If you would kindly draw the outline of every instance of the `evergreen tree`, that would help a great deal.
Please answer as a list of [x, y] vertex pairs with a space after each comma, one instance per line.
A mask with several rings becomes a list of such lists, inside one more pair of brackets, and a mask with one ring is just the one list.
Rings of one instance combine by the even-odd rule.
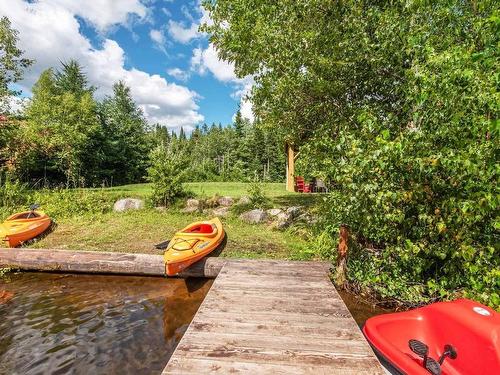
[[100, 114], [105, 140], [105, 158], [102, 163], [105, 174], [103, 177], [112, 178], [115, 183], [126, 183], [139, 181], [143, 178], [147, 161], [147, 157], [150, 147], [146, 133], [148, 129], [146, 121], [141, 110], [137, 106], [133, 100], [129, 88], [122, 80], [113, 85], [113, 96], [105, 98], [100, 107]]
[[152, 144], [157, 145], [167, 145], [171, 142], [171, 138], [170, 133], [167, 127], [159, 124], [156, 124], [153, 131], [151, 135], [152, 139]]
[[179, 135], [179, 139], [183, 144], [187, 139], [187, 138], [184, 130], [182, 126], [180, 129]]
[[62, 69], [55, 71], [55, 84], [59, 93], [71, 93], [79, 97], [86, 93], [93, 94], [95, 88], [89, 85], [88, 80], [80, 64], [75, 60], [70, 60], [67, 62], [62, 62]]
[[234, 130], [235, 128], [236, 136], [239, 138], [243, 138], [244, 134], [245, 122], [244, 118], [242, 117], [240, 109], [237, 110], [233, 124]]

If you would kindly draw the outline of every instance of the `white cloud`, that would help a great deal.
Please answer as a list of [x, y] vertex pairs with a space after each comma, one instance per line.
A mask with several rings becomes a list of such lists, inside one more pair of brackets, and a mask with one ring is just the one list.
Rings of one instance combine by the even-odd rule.
[[251, 122], [253, 123], [255, 119], [255, 116], [254, 116], [252, 103], [248, 100], [246, 99], [242, 99], [240, 103], [240, 110], [242, 117], [247, 119]]
[[[13, 27], [19, 31], [20, 47], [26, 51], [26, 57], [33, 58], [37, 61], [25, 74], [25, 78], [20, 84], [23, 90], [30, 91], [33, 84], [44, 69], [60, 66], [60, 61], [75, 59], [84, 67], [90, 83], [98, 87], [97, 96], [102, 97], [112, 92], [112, 85], [119, 80], [124, 80], [131, 88], [132, 95], [144, 111], [147, 118], [151, 123], [158, 122], [172, 127], [191, 126], [204, 120], [195, 101], [199, 95], [185, 87], [167, 82], [164, 78], [135, 69], [125, 69], [125, 53], [115, 40], [105, 39], [101, 48], [93, 48], [89, 40], [79, 32], [79, 24], [72, 9], [65, 7], [65, 1], [58, 0], [30, 3], [26, 3], [21, 0], [9, 0], [7, 5], [5, 1], [0, 1], [0, 16], [6, 15], [11, 20]], [[125, 13], [120, 16], [96, 18], [93, 22], [102, 26], [128, 18]], [[124, 5], [136, 3], [128, 0], [123, 2]], [[108, 11], [114, 6], [102, 10]]]
[[165, 36], [162, 30], [156, 29], [151, 29], [149, 35], [151, 39], [155, 44], [155, 47], [161, 51], [166, 55], [169, 56], [165, 47], [166, 41]]
[[172, 20], [169, 20], [168, 27], [169, 33], [175, 41], [186, 44], [192, 40], [205, 36], [205, 34], [199, 31], [199, 27], [203, 24], [212, 25], [213, 23], [207, 10], [201, 5], [201, 1], [198, 1], [194, 12], [200, 17], [197, 21], [184, 4], [181, 8], [181, 12], [191, 25], [189, 26], [185, 23]]
[[29, 98], [13, 96], [9, 96], [7, 100], [8, 100], [8, 107], [10, 111], [11, 114], [17, 114], [21, 113], [29, 101]]
[[186, 81], [189, 77], [190, 76], [189, 72], [181, 70], [180, 68], [172, 68], [167, 70], [167, 74], [173, 77], [178, 80], [182, 81]]
[[234, 71], [234, 64], [219, 59], [217, 52], [211, 43], [206, 49], [196, 48], [193, 51], [193, 55], [191, 59], [191, 68], [201, 74], [205, 74], [208, 69], [219, 81], [225, 82], [236, 81], [238, 80]]
[[165, 42], [165, 37], [162, 31], [161, 30], [153, 29], [152, 29], [149, 34], [151, 39], [155, 42], [161, 45], [163, 45]]
[[232, 95], [233, 99], [240, 99], [240, 108], [242, 116], [253, 122], [254, 121], [254, 117], [252, 109], [252, 105], [248, 97], [254, 84], [253, 78], [249, 76], [241, 79], [236, 76], [234, 69], [234, 64], [223, 60], [218, 57], [218, 53], [213, 45], [211, 43], [206, 49], [198, 48], [194, 48], [191, 60], [191, 70], [195, 71], [199, 74], [203, 75], [208, 71], [218, 80], [225, 83], [229, 83], [234, 85], [235, 90]]
[[86, 20], [96, 27], [99, 31], [104, 31], [111, 26], [117, 24], [123, 24], [127, 22], [130, 17], [136, 16], [143, 19], [147, 16], [147, 8], [138, 0], [93, 0], [89, 1], [73, 0], [47, 0], [46, 2], [65, 9], [74, 14], [78, 15]]
[[185, 27], [183, 23], [171, 20], [169, 20], [168, 27], [169, 32], [173, 39], [179, 42], [183, 43], [187, 43], [193, 39], [199, 37], [198, 29], [199, 25], [193, 22], [190, 27]]

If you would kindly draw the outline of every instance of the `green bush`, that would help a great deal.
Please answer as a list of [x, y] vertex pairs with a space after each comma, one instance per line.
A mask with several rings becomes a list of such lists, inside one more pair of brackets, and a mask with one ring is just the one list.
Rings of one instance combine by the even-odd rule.
[[62, 218], [80, 215], [95, 215], [111, 211], [115, 201], [124, 197], [123, 193], [107, 191], [103, 189], [43, 189], [34, 191], [30, 195], [31, 202], [41, 204], [40, 209], [44, 211], [50, 216], [56, 220]]
[[171, 143], [165, 146], [161, 145], [152, 150], [150, 154], [150, 162], [151, 166], [148, 169], [148, 179], [152, 184], [152, 191], [151, 199], [154, 205], [158, 205], [167, 206], [173, 203], [176, 199], [185, 195], [186, 193], [184, 189], [183, 183], [186, 179], [188, 170], [183, 148], [177, 147], [175, 143]]
[[26, 185], [11, 179], [8, 175], [2, 175], [0, 172], [0, 215], [8, 214], [10, 210], [16, 207], [26, 206], [29, 205], [28, 190]]
[[254, 178], [254, 181], [250, 183], [247, 191], [249, 196], [250, 202], [250, 206], [254, 208], [268, 208], [271, 204], [271, 200], [266, 195], [263, 187], [261, 182]]
[[35, 190], [29, 189], [27, 185], [4, 177], [3, 181], [0, 185], [0, 215], [4, 218], [11, 215], [16, 212], [27, 210], [30, 205], [35, 203], [40, 204], [40, 208], [55, 220], [62, 218], [80, 215], [93, 215], [111, 211], [115, 201], [125, 196], [123, 192], [117, 192], [101, 189], [45, 189]]

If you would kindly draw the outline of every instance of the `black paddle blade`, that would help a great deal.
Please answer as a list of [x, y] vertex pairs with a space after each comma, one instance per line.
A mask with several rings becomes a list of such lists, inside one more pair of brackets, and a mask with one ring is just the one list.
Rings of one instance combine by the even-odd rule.
[[168, 241], [164, 241], [155, 245], [154, 245], [156, 249], [164, 250], [165, 249], [168, 247], [170, 240], [166, 240]]
[[35, 204], [30, 205], [29, 208], [30, 211], [33, 211], [39, 208], [40, 206], [40, 205], [35, 203]]

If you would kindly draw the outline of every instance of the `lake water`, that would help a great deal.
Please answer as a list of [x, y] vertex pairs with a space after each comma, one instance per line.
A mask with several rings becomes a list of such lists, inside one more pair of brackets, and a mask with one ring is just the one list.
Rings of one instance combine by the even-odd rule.
[[160, 373], [167, 362], [211, 285], [211, 280], [194, 279], [190, 280], [141, 277], [36, 273], [17, 273], [0, 278], [0, 374], [143, 374]]

